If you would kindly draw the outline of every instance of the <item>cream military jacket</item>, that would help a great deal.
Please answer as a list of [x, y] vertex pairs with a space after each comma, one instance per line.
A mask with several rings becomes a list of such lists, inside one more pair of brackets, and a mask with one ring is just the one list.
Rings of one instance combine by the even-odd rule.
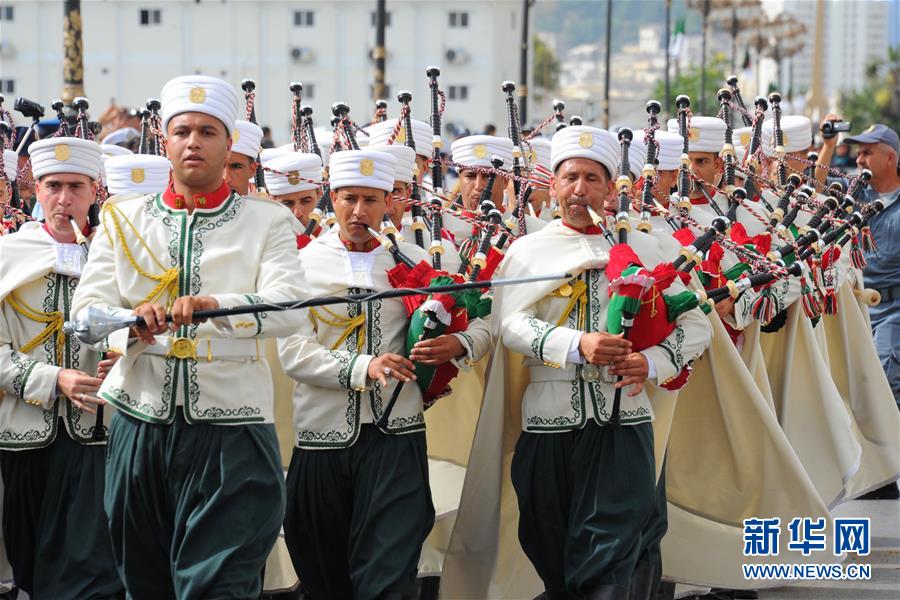
[[[402, 299], [385, 299], [359, 303], [348, 303], [303, 309], [301, 322], [297, 331], [289, 337], [279, 340], [279, 352], [285, 372], [298, 382], [294, 392], [294, 420], [297, 446], [306, 449], [347, 448], [355, 442], [362, 424], [377, 422], [398, 384], [392, 377], [387, 388], [367, 377], [369, 365], [376, 356], [388, 353], [406, 355], [406, 338], [409, 320]], [[332, 230], [316, 239], [300, 252], [295, 268], [314, 297], [393, 290], [386, 273], [396, 265], [393, 256], [380, 246], [368, 252], [349, 252], [336, 231]], [[415, 383], [404, 385], [384, 430], [388, 433], [399, 434], [421, 431], [425, 428], [421, 392]], [[482, 357], [491, 347], [489, 324], [476, 319], [465, 333], [455, 334], [467, 351], [466, 360], [471, 363]], [[400, 250], [413, 261], [428, 260], [427, 253], [416, 245], [400, 242]]]
[[[82, 411], [64, 397], [58, 395], [56, 386], [58, 374], [64, 368], [81, 370], [92, 376], [96, 374], [99, 353], [62, 332], [62, 323], [73, 315], [72, 301], [84, 261], [83, 250], [77, 244], [58, 244], [38, 222], [24, 224], [18, 232], [0, 238], [0, 363], [0, 450], [21, 450], [46, 446], [55, 440], [61, 419], [69, 436], [81, 444], [99, 443], [92, 438], [97, 416]], [[112, 409], [104, 410], [104, 423], [108, 425]]]
[[[500, 288], [495, 292], [493, 318], [498, 327], [502, 343], [508, 348], [522, 354], [530, 372], [530, 382], [524, 394], [522, 410], [523, 430], [533, 432], [565, 431], [581, 428], [589, 418], [603, 425], [610, 419], [614, 396], [613, 380], [604, 374], [594, 379], [584, 367], [569, 360], [579, 332], [606, 332], [606, 308], [609, 302], [608, 283], [604, 270], [609, 259], [609, 245], [602, 235], [585, 235], [566, 226], [558, 220], [548, 224], [544, 229], [514, 242], [499, 270], [498, 278], [566, 272], [574, 276], [572, 280]], [[710, 342], [708, 319], [696, 308], [680, 316], [672, 333], [658, 345], [641, 351], [654, 364], [657, 382], [663, 383], [675, 377], [687, 363], [700, 355]], [[645, 390], [631, 398], [626, 389], [621, 398], [620, 418], [623, 424], [637, 424], [650, 421], [653, 417], [650, 401]], [[648, 235], [632, 231], [628, 243], [650, 270], [661, 261], [658, 242]], [[685, 290], [680, 284], [674, 282], [665, 293], [674, 294]]]
[[[182, 295], [210, 295], [224, 308], [264, 302], [283, 302], [306, 297], [296, 269], [296, 240], [292, 229], [293, 215], [279, 203], [231, 194], [223, 187], [208, 198], [197, 196], [197, 208], [190, 214], [170, 189], [163, 194], [145, 196], [104, 207], [98, 231], [72, 309], [82, 317], [90, 306], [113, 314], [126, 315], [143, 302], [167, 303]], [[124, 353], [100, 388], [100, 396], [134, 418], [153, 423], [172, 423], [177, 406], [183, 406], [185, 421], [230, 425], [273, 422], [273, 384], [260, 338], [286, 335], [295, 330], [299, 317], [294, 310], [230, 316], [184, 327], [168, 336], [157, 336], [157, 343], [151, 348], [121, 330], [109, 338], [110, 348]]]

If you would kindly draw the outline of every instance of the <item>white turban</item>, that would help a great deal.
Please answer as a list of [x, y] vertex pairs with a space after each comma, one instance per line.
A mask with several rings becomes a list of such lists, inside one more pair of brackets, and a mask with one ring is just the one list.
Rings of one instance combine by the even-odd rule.
[[123, 194], [127, 193], [152, 194], [163, 192], [169, 183], [171, 164], [169, 160], [162, 156], [139, 154], [126, 155], [109, 157], [105, 162], [106, 182], [110, 194]]
[[4, 149], [3, 152], [3, 167], [7, 178], [12, 182], [16, 180], [18, 164], [18, 155], [14, 150]]
[[529, 163], [532, 167], [536, 164], [540, 164], [545, 168], [549, 170], [551, 165], [551, 140], [545, 137], [536, 137], [523, 143], [523, 151], [526, 155]]
[[260, 145], [263, 135], [263, 131], [257, 124], [242, 120], [237, 120], [232, 135], [233, 142], [231, 152], [241, 154], [249, 157], [255, 161], [258, 157], [261, 149]]
[[124, 147], [112, 144], [107, 144], [105, 143], [100, 146], [105, 157], [120, 156], [132, 155], [134, 153], [132, 151]]
[[[812, 125], [809, 118], [799, 115], [791, 115], [781, 117], [781, 125], [783, 132], [784, 151], [788, 153], [806, 151], [812, 143]], [[763, 122], [762, 131], [762, 147], [765, 154], [770, 157], [775, 156], [774, 127], [774, 119]]]
[[95, 142], [78, 138], [68, 137], [53, 137], [33, 143], [29, 149], [32, 165], [32, 172], [36, 181], [46, 175], [60, 173], [71, 173], [85, 175], [96, 181], [100, 176], [102, 160], [102, 150], [100, 145]]
[[619, 153], [619, 143], [615, 135], [605, 130], [587, 126], [570, 126], [562, 129], [554, 134], [551, 144], [551, 168], [555, 172], [560, 163], [571, 158], [586, 158], [598, 162], [606, 167], [611, 177], [616, 176]]
[[374, 146], [369, 145], [369, 149], [380, 152], [385, 152], [392, 155], [396, 162], [396, 168], [394, 178], [395, 181], [400, 181], [404, 183], [412, 183], [414, 172], [416, 168], [416, 151], [409, 147], [404, 145], [399, 145], [395, 143], [390, 145], [385, 144]]
[[259, 157], [261, 162], [265, 164], [275, 158], [288, 154], [294, 153], [293, 143], [289, 143], [278, 147], [263, 149], [260, 153]]
[[[428, 158], [432, 158], [433, 146], [433, 139], [432, 128], [426, 123], [422, 121], [411, 119], [411, 125], [416, 154]], [[389, 119], [372, 125], [367, 128], [369, 146], [385, 146], [397, 123], [397, 119]], [[401, 126], [393, 144], [406, 145], [406, 126]], [[357, 136], [360, 141], [367, 137], [363, 135]]]
[[278, 156], [264, 163], [262, 165], [285, 174], [274, 173], [265, 169], [264, 174], [267, 191], [273, 196], [280, 196], [298, 192], [313, 190], [319, 187], [322, 183], [323, 168], [319, 156], [311, 153], [289, 152]]
[[513, 142], [507, 138], [487, 135], [474, 135], [461, 138], [453, 142], [451, 146], [452, 161], [465, 166], [491, 168], [491, 157], [496, 156], [503, 160], [502, 170], [511, 171], [513, 166]]
[[[726, 125], [724, 121], [716, 117], [700, 116], [692, 116], [689, 121], [689, 152], [703, 152], [720, 153], [724, 146]], [[678, 119], [670, 119], [667, 123], [668, 131], [680, 135]]]
[[238, 114], [239, 96], [234, 87], [221, 79], [200, 75], [189, 75], [174, 78], [165, 84], [160, 94], [163, 131], [167, 130], [168, 123], [174, 116], [189, 112], [200, 112], [216, 118], [222, 122], [228, 134], [232, 134]]
[[390, 193], [393, 189], [396, 166], [396, 161], [393, 156], [384, 152], [372, 150], [347, 150], [330, 154], [329, 173], [331, 189], [338, 190], [344, 187], [358, 186], [383, 190]]

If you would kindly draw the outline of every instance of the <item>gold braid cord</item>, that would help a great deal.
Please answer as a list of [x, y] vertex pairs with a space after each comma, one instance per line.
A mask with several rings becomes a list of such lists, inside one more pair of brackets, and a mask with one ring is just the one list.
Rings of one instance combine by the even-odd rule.
[[[104, 229], [111, 246], [116, 247], [110, 232], [109, 219], [128, 261], [138, 274], [146, 278], [157, 282], [156, 287], [138, 304], [144, 304], [160, 299], [164, 299], [166, 308], [171, 308], [178, 294], [178, 278], [181, 270], [176, 267], [166, 268], [153, 253], [130, 220], [113, 204], [105, 203], [102, 210]], [[137, 262], [127, 242], [122, 226], [122, 220], [126, 223], [140, 245], [144, 249], [161, 272], [160, 274], [154, 275], [144, 270]]]
[[318, 331], [320, 321], [334, 327], [344, 327], [342, 334], [336, 342], [332, 345], [331, 350], [337, 350], [341, 345], [354, 331], [359, 330], [356, 346], [357, 346], [357, 353], [361, 353], [365, 342], [365, 331], [364, 327], [365, 319], [365, 314], [362, 313], [355, 317], [343, 317], [334, 312], [326, 307], [320, 307], [324, 312], [328, 314], [331, 318], [326, 317], [315, 308], [309, 308], [309, 317], [312, 322], [314, 329]]
[[29, 306], [23, 301], [17, 298], [14, 293], [10, 293], [5, 300], [19, 314], [32, 321], [46, 324], [44, 329], [35, 337], [18, 350], [26, 354], [31, 350], [44, 342], [52, 336], [56, 335], [56, 365], [61, 366], [63, 359], [63, 351], [65, 343], [65, 334], [63, 330], [64, 316], [60, 311], [45, 312], [37, 310]]

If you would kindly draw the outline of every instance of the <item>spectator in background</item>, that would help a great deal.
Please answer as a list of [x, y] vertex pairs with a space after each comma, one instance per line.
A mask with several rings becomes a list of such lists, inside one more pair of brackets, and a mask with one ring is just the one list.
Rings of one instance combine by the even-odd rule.
[[[869, 309], [875, 346], [893, 392], [894, 398], [900, 408], [900, 235], [900, 202], [898, 198], [900, 194], [900, 139], [894, 130], [884, 124], [874, 124], [858, 135], [846, 139], [845, 143], [860, 145], [856, 161], [858, 168], [872, 171], [872, 178], [866, 191], [866, 200], [873, 201], [878, 197], [884, 204], [884, 210], [870, 219], [869, 224], [876, 248], [865, 254], [867, 263], [863, 273], [866, 287], [875, 289], [881, 294], [881, 303]], [[895, 482], [862, 497], [869, 499], [896, 499], [900, 495]]]
[[271, 135], [271, 130], [269, 126], [263, 126], [262, 129], [263, 133], [263, 137], [260, 143], [261, 147], [265, 149], [276, 147]]
[[493, 136], [496, 135], [497, 130], [495, 125], [489, 123], [485, 125], [484, 130], [484, 135], [489, 135]]
[[831, 161], [831, 166], [835, 168], [843, 170], [851, 169], [856, 166], [855, 158], [852, 154], [850, 145], [845, 142], [842, 142], [836, 147], [834, 156]]

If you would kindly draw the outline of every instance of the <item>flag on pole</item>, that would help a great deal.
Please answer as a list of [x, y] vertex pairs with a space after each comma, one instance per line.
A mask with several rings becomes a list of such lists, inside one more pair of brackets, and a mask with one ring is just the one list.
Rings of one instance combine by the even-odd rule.
[[680, 56], [683, 50], [684, 45], [685, 23], [685, 18], [683, 17], [677, 20], [675, 25], [674, 34], [668, 50], [670, 57], [676, 58]]

